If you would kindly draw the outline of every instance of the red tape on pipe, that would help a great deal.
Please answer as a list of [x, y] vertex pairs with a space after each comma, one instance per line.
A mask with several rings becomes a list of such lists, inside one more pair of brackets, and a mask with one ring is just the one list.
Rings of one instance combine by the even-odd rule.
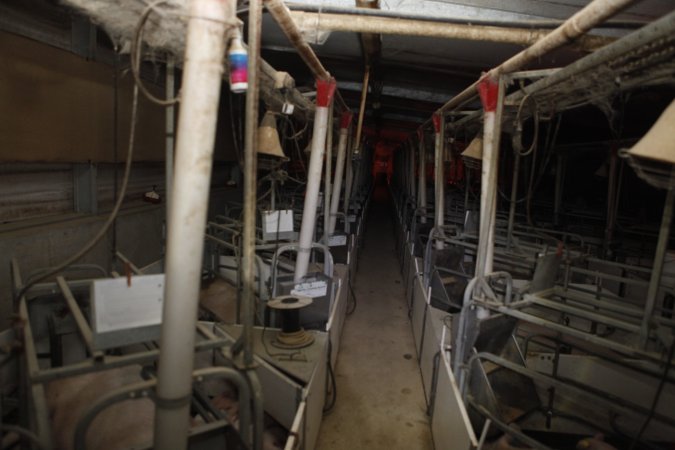
[[499, 87], [498, 82], [488, 77], [485, 77], [479, 81], [478, 88], [479, 93], [482, 105], [485, 112], [495, 112], [497, 105], [498, 93]]
[[351, 111], [347, 111], [342, 113], [341, 119], [340, 128], [343, 129], [349, 128], [351, 121], [353, 117], [353, 113]]
[[435, 113], [432, 115], [432, 119], [434, 127], [436, 133], [440, 133], [441, 115], [436, 113]]
[[333, 97], [336, 87], [336, 80], [332, 78], [328, 80], [316, 79], [317, 91], [317, 96], [316, 98], [317, 106], [322, 107], [328, 107]]

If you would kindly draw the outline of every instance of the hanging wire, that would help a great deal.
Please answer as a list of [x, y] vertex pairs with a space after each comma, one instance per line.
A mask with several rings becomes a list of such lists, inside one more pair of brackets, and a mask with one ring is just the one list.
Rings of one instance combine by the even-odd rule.
[[146, 7], [141, 15], [135, 30], [133, 39], [131, 45], [130, 53], [131, 61], [131, 71], [136, 84], [142, 93], [148, 100], [161, 106], [170, 106], [176, 104], [179, 100], [179, 94], [170, 99], [161, 99], [155, 96], [146, 88], [141, 79], [140, 74], [140, 70], [141, 60], [140, 56], [142, 43], [143, 28], [149, 17], [151, 12], [155, 11], [156, 7], [167, 2], [167, 0], [157, 0]]

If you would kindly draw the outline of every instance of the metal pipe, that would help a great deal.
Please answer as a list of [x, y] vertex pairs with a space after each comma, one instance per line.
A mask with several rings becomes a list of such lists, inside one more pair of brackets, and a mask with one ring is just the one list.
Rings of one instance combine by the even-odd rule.
[[[550, 31], [540, 29], [503, 27], [488, 25], [449, 23], [397, 18], [365, 16], [352, 14], [316, 13], [311, 12], [291, 11], [290, 15], [300, 29], [304, 31], [327, 31], [368, 33], [428, 37], [486, 42], [494, 42], [521, 45], [532, 45], [547, 35]], [[604, 36], [582, 36], [573, 43], [578, 48], [583, 51], [591, 52], [615, 40]]]
[[[171, 206], [174, 165], [174, 152], [175, 114], [175, 108], [172, 102], [165, 110], [165, 169], [166, 183], [165, 181], [166, 190], [165, 194], [166, 198], [166, 226], [168, 227]], [[165, 92], [167, 100], [173, 98], [175, 94], [175, 57], [168, 53], [166, 67], [166, 81]]]
[[[328, 71], [325, 69], [312, 49], [305, 39], [291, 16], [291, 12], [282, 0], [263, 0], [264, 4], [283, 32], [297, 51], [299, 55], [316, 78], [324, 81], [328, 81], [332, 78]], [[349, 109], [338, 92], [336, 92], [336, 98], [340, 107], [344, 111]]]
[[331, 235], [335, 232], [340, 195], [342, 185], [342, 181], [345, 163], [345, 157], [350, 123], [352, 118], [351, 112], [346, 112], [342, 114], [338, 145], [338, 149], [331, 201], [329, 231]]
[[[560, 26], [528, 48], [520, 52], [490, 71], [483, 77], [496, 79], [499, 74], [513, 72], [519, 70], [543, 55], [562, 46], [583, 35], [594, 27], [626, 8], [637, 0], [594, 0], [567, 20]], [[438, 109], [436, 113], [441, 113], [458, 107], [476, 97], [479, 80], [477, 80]], [[544, 79], [553, 78], [555, 74]], [[421, 127], [427, 125], [427, 120]], [[526, 93], [531, 91], [525, 88]]]
[[[354, 15], [422, 21], [429, 22], [451, 24], [467, 24], [498, 27], [525, 28], [548, 28], [552, 29], [559, 26], [564, 22], [561, 20], [550, 19], [530, 20], [491, 20], [471, 18], [471, 20], [459, 18], [434, 16], [399, 11], [376, 9], [351, 8], [332, 6], [326, 4], [316, 5], [293, 3], [288, 3], [289, 8], [293, 11], [298, 11], [315, 12], [348, 15]], [[599, 24], [595, 28], [620, 28], [635, 29], [643, 26], [647, 23], [643, 21], [619, 20], [614, 20]]]
[[160, 346], [155, 423], [155, 449], [164, 450], [187, 447], [194, 346], [203, 251], [214, 143], [226, 40], [226, 31], [236, 23], [234, 3], [215, 0], [191, 0], [186, 42], [186, 55], [183, 74], [181, 117], [179, 121], [176, 150], [176, 162], [166, 260], [166, 276]]
[[421, 217], [420, 221], [422, 224], [426, 224], [426, 205], [427, 201], [426, 196], [426, 149], [424, 141], [424, 134], [423, 130], [420, 130], [419, 134], [419, 146], [418, 191], [418, 208], [421, 213]]
[[610, 161], [608, 175], [607, 196], [606, 219], [606, 224], [603, 245], [603, 249], [605, 257], [609, 257], [615, 227], [616, 219], [615, 209], [616, 203], [617, 178], [618, 160], [617, 150], [611, 147], [610, 152]]
[[329, 111], [326, 148], [325, 161], [324, 188], [324, 198], [323, 217], [324, 221], [323, 232], [323, 241], [326, 246], [328, 244], [330, 221], [330, 216], [329, 212], [331, 204], [331, 187], [332, 165], [333, 130], [334, 122], [333, 117], [334, 113], [332, 101], [329, 106]]
[[[346, 165], [345, 186], [345, 191], [343, 201], [343, 207], [346, 221], [350, 220], [349, 219], [349, 211], [350, 199], [353, 181], [353, 158], [354, 146], [350, 138], [347, 141], [347, 152], [345, 164]], [[352, 131], [350, 129], [349, 137], [351, 137]]]
[[336, 83], [334, 79], [327, 81], [317, 79], [317, 103], [314, 121], [313, 135], [308, 173], [307, 183], [299, 241], [299, 245], [294, 274], [294, 282], [298, 282], [307, 274], [315, 225], [319, 190], [321, 179], [321, 168], [325, 150], [329, 111], [329, 106], [331, 102]]
[[558, 226], [560, 224], [563, 193], [564, 181], [564, 166], [565, 162], [563, 154], [558, 154], [556, 160], [555, 186], [554, 199], [554, 225]]
[[257, 198], [257, 156], [258, 142], [259, 92], [261, 68], [261, 58], [260, 53], [262, 21], [262, 4], [259, 0], [255, 0], [249, 3], [248, 38], [248, 61], [247, 65], [248, 79], [248, 86], [245, 102], [245, 118], [243, 192], [244, 197], [242, 233], [241, 243], [242, 249], [242, 264], [241, 273], [242, 287], [243, 347], [244, 367], [249, 368], [254, 366], [253, 351], [253, 328], [255, 309], [255, 239], [257, 212], [256, 208]]
[[409, 155], [408, 160], [409, 168], [408, 166], [409, 171], [408, 175], [409, 181], [409, 197], [411, 202], [414, 202], [416, 195], [415, 172], [415, 149], [414, 145], [412, 141], [408, 141], [408, 145]]
[[479, 235], [479, 245], [477, 251], [475, 276], [483, 276], [492, 272], [494, 249], [496, 214], [498, 161], [501, 130], [501, 115], [503, 107], [504, 87], [504, 80], [500, 77], [499, 82], [492, 79], [485, 79], [481, 83], [480, 89], [484, 112], [483, 147], [481, 186], [481, 201]]
[[510, 201], [507, 232], [507, 249], [511, 249], [513, 242], [513, 231], [515, 220], [515, 216], [517, 197], [518, 180], [520, 163], [520, 151], [514, 151], [514, 163], [512, 185]]
[[371, 68], [367, 66], [364, 73], [360, 103], [358, 119], [357, 123], [356, 134], [354, 142], [354, 149], [357, 154], [361, 151], [361, 141], [362, 127], [364, 118], [367, 95]]
[[652, 324], [652, 317], [655, 306], [663, 271], [664, 260], [668, 246], [671, 225], [673, 213], [673, 204], [675, 200], [675, 187], [672, 186], [675, 179], [675, 168], [671, 173], [671, 187], [667, 191], [661, 225], [654, 260], [653, 268], [651, 274], [642, 324], [640, 328], [639, 341], [640, 348], [646, 349]]
[[[443, 232], [442, 228], [444, 224], [444, 189], [445, 185], [444, 174], [444, 148], [445, 118], [441, 115], [435, 115], [433, 119], [435, 130], [435, 157], [434, 174], [435, 196], [435, 227], [438, 233], [442, 236]], [[437, 250], [442, 250], [444, 246], [442, 239], [437, 239], [435, 246]]]

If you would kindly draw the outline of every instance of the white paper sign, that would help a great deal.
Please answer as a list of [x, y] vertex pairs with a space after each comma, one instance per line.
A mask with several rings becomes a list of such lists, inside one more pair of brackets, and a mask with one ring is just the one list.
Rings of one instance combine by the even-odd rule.
[[296, 284], [294, 289], [291, 291], [291, 295], [295, 295], [308, 297], [313, 298], [325, 296], [327, 292], [327, 282], [319, 280], [309, 282]]
[[293, 232], [293, 210], [272, 210], [270, 211], [263, 211], [263, 229], [264, 233], [269, 234], [277, 233], [277, 224], [279, 229], [278, 233]]
[[100, 333], [130, 329], [161, 324], [164, 288], [164, 274], [154, 275], [134, 275], [129, 286], [126, 277], [97, 280], [93, 281], [91, 289], [92, 309], [92, 321], [95, 332]]

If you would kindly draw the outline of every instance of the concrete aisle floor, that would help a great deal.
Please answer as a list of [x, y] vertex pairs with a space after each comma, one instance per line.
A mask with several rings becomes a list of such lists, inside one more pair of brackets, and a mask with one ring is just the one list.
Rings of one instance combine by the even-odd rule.
[[378, 186], [374, 192], [365, 235], [365, 244], [360, 257], [355, 289], [358, 304], [356, 310], [345, 322], [336, 370], [337, 402], [331, 413], [323, 419], [316, 450], [350, 450], [354, 449], [383, 450], [403, 449], [424, 450], [432, 447], [420, 373], [415, 352], [398, 262], [395, 255], [391, 205], [385, 186]]

